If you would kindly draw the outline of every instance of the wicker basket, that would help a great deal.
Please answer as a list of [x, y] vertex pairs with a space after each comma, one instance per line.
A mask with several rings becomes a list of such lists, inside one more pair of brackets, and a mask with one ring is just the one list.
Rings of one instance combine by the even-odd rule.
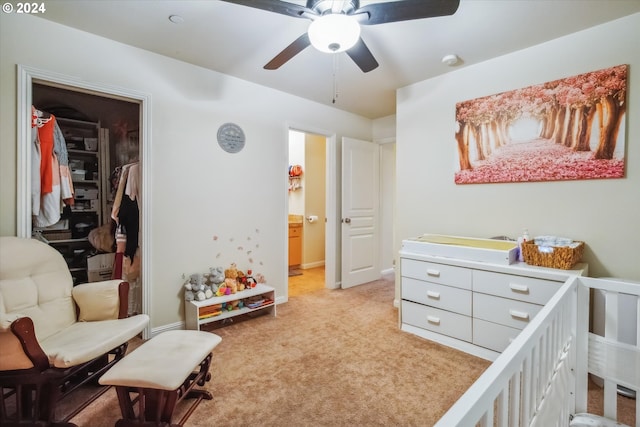
[[569, 270], [581, 260], [584, 250], [584, 242], [575, 242], [579, 244], [575, 247], [553, 247], [553, 252], [541, 252], [536, 244], [532, 241], [522, 243], [522, 249], [524, 261], [528, 264], [538, 266]]

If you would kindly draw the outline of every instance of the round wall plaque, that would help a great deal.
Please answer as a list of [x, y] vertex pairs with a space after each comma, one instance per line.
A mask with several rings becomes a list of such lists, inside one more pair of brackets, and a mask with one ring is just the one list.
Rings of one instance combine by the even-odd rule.
[[232, 153], [236, 153], [242, 150], [245, 144], [245, 136], [243, 130], [237, 125], [233, 123], [226, 123], [221, 125], [217, 133], [217, 139], [221, 148], [227, 152]]

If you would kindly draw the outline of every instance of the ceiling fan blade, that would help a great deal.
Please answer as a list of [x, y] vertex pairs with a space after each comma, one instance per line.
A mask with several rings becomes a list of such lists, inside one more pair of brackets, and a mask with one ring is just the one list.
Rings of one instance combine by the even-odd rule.
[[353, 60], [364, 73], [366, 73], [378, 67], [379, 64], [373, 56], [371, 52], [362, 39], [361, 37], [353, 47], [346, 51], [347, 55]]
[[366, 12], [369, 16], [369, 20], [364, 19], [358, 22], [364, 25], [371, 25], [433, 17], [453, 15], [457, 10], [459, 6], [459, 0], [405, 0], [370, 4], [366, 5], [354, 11], [354, 16]]
[[308, 13], [315, 15], [311, 10], [303, 6], [279, 0], [220, 0], [225, 2], [242, 5], [254, 8], [272, 12], [284, 15], [302, 18], [308, 18]]
[[305, 33], [298, 38], [277, 55], [262, 68], [269, 70], [273, 70], [277, 69], [292, 58], [303, 50], [310, 45], [310, 41], [307, 33]]

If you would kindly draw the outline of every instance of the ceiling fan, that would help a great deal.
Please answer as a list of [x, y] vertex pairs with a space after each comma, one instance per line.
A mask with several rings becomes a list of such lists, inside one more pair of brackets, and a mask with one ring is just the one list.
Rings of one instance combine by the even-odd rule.
[[366, 73], [378, 67], [378, 63], [360, 36], [360, 25], [374, 25], [402, 21], [450, 15], [455, 13], [459, 5], [459, 0], [408, 0], [373, 3], [369, 2], [360, 8], [360, 0], [307, 0], [306, 6], [279, 0], [221, 0], [228, 2], [298, 18], [308, 19], [312, 21], [307, 33], [300, 36], [263, 67], [268, 70], [276, 70], [310, 45], [322, 51], [332, 53], [345, 51], [361, 70]]

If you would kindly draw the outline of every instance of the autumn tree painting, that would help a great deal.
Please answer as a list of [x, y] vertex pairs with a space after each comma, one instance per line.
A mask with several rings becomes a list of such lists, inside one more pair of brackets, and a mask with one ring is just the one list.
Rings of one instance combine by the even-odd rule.
[[624, 176], [625, 128], [627, 64], [472, 100], [461, 102], [456, 105], [456, 137], [459, 165], [455, 178], [456, 184], [619, 178]]

